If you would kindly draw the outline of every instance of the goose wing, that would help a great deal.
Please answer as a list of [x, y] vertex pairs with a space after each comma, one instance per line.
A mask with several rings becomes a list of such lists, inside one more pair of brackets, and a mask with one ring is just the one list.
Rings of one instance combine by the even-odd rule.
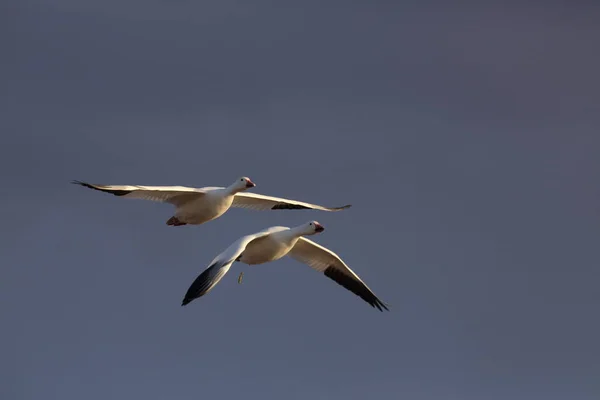
[[388, 310], [388, 308], [359, 277], [359, 276], [350, 269], [336, 253], [304, 237], [301, 237], [289, 253], [292, 258], [309, 266], [315, 270], [322, 273], [329, 278], [361, 298], [373, 307], [383, 311], [383, 309]]
[[351, 207], [350, 204], [339, 207], [327, 207], [299, 201], [269, 196], [248, 192], [240, 192], [235, 195], [232, 207], [245, 208], [256, 210], [269, 210], [292, 209], [311, 209], [325, 211], [339, 211]]
[[119, 197], [140, 199], [159, 202], [170, 203], [179, 206], [189, 201], [205, 195], [209, 191], [220, 188], [214, 187], [195, 188], [180, 186], [153, 186], [131, 185], [99, 185], [75, 180], [71, 183], [76, 184], [92, 189], [112, 194]]

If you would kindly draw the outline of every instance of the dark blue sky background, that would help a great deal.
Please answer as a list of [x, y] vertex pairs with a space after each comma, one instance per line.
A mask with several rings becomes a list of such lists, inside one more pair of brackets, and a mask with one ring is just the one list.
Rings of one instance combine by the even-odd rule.
[[[600, 398], [600, 293], [598, 288], [600, 257], [600, 113], [600, 12], [593, 2], [498, 3], [415, 2], [268, 1], [8, 0], [0, 4], [0, 166], [2, 173], [0, 279], [0, 397], [7, 400], [56, 399], [381, 399], [439, 400], [552, 399], [590, 400]], [[314, 239], [338, 253], [392, 309], [381, 314], [334, 283], [291, 259], [253, 268], [238, 264], [208, 296], [180, 308], [185, 290], [211, 259], [238, 237], [273, 225], [293, 225], [317, 218], [327, 230]], [[341, 213], [231, 211], [220, 219], [199, 227], [170, 228], [164, 223], [173, 213], [169, 205], [121, 199], [68, 184], [72, 178], [96, 183], [201, 186], [226, 185], [240, 175], [250, 176], [257, 184], [256, 192], [330, 205], [354, 204]], [[239, 271], [246, 272], [242, 286], [235, 283]]]

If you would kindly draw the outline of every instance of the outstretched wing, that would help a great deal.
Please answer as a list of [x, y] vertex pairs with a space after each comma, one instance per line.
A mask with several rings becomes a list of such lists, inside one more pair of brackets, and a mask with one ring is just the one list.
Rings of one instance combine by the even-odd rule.
[[296, 244], [288, 254], [293, 258], [305, 264], [318, 271], [361, 298], [372, 306], [382, 311], [388, 309], [387, 305], [382, 302], [371, 290], [342, 260], [339, 256], [330, 250], [304, 237], [300, 237]]
[[195, 299], [200, 297], [208, 293], [222, 278], [229, 270], [234, 260], [230, 260], [227, 262], [223, 261], [212, 264], [199, 275], [188, 289], [182, 302], [183, 307]]
[[125, 198], [130, 198], [169, 203], [179, 206], [189, 201], [205, 195], [205, 193], [211, 190], [218, 189], [215, 187], [195, 188], [180, 186], [152, 186], [130, 185], [100, 185], [92, 184], [75, 180], [71, 183], [76, 184], [92, 189], [108, 193]]
[[187, 291], [182, 302], [183, 307], [195, 299], [207, 294], [223, 277], [228, 271], [233, 263], [243, 252], [248, 244], [254, 240], [267, 235], [275, 231], [281, 230], [283, 227], [272, 227], [254, 234], [244, 236], [236, 241], [214, 259], [206, 269], [196, 278]]
[[270, 210], [293, 209], [311, 209], [325, 211], [339, 211], [351, 207], [350, 204], [339, 207], [327, 207], [299, 201], [263, 195], [249, 192], [240, 192], [235, 195], [232, 207], [245, 208], [256, 210]]

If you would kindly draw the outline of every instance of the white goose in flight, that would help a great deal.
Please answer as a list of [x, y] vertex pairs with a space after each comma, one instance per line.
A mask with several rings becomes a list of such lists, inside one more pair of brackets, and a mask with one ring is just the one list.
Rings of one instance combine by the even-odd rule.
[[344, 262], [339, 256], [330, 250], [304, 237], [324, 231], [324, 227], [316, 221], [312, 221], [292, 228], [279, 226], [271, 227], [259, 232], [241, 237], [215, 258], [210, 264], [195, 280], [189, 288], [182, 302], [183, 307], [195, 299], [207, 294], [223, 277], [235, 261], [239, 261], [249, 265], [255, 265], [275, 261], [287, 255], [323, 274], [381, 311], [389, 309]]
[[351, 207], [351, 205], [331, 208], [299, 201], [244, 192], [248, 189], [257, 186], [247, 177], [241, 177], [227, 187], [209, 187], [197, 188], [178, 186], [152, 186], [130, 185], [99, 185], [78, 181], [72, 181], [72, 183], [126, 198], [134, 198], [173, 204], [176, 208], [174, 215], [165, 223], [172, 226], [193, 225], [199, 225], [217, 218], [224, 214], [231, 207], [245, 208], [257, 210], [308, 209], [327, 211], [339, 211]]

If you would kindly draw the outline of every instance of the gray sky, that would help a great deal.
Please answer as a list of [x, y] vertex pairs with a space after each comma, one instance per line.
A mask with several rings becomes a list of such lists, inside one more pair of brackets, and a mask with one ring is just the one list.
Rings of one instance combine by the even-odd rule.
[[[505, 4], [453, 5], [448, 2], [344, 2], [69, 0], [9, 0], [1, 5], [0, 163], [3, 185], [0, 266], [0, 397], [4, 399], [211, 398], [286, 399], [597, 399], [600, 395], [599, 249], [600, 219], [600, 113], [600, 12], [593, 2], [544, 2], [544, 6]], [[211, 259], [238, 237], [273, 225], [293, 225], [317, 218], [327, 230], [314, 239], [338, 253], [392, 309], [381, 314], [341, 287], [289, 258], [256, 268], [238, 264], [209, 295], [181, 308], [184, 292]], [[164, 222], [173, 214], [169, 205], [121, 199], [68, 184], [72, 178], [96, 183], [201, 186], [226, 185], [242, 174], [257, 182], [256, 192], [330, 205], [354, 204], [341, 213], [233, 211], [201, 227], [170, 228]], [[245, 271], [244, 284], [236, 284], [238, 271]]]

